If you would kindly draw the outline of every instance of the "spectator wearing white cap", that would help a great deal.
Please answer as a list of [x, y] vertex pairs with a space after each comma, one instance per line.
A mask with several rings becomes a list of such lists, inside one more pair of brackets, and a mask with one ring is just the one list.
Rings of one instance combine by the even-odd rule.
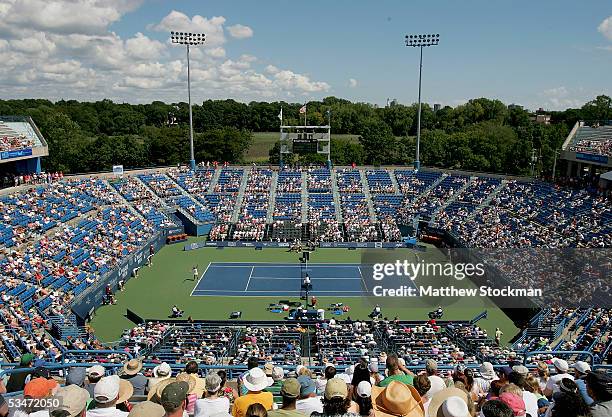
[[595, 401], [588, 395], [585, 379], [588, 373], [591, 372], [591, 368], [589, 364], [583, 361], [578, 361], [571, 366], [574, 370], [575, 382], [583, 399], [588, 406], [589, 406]]
[[128, 413], [117, 409], [116, 405], [126, 401], [133, 395], [133, 387], [127, 380], [121, 380], [118, 375], [113, 375], [101, 378], [94, 388], [94, 397], [96, 408], [87, 411], [86, 416], [89, 417], [127, 417]]
[[235, 417], [245, 417], [248, 407], [252, 404], [259, 403], [267, 410], [271, 410], [273, 405], [273, 395], [269, 392], [264, 392], [264, 389], [273, 384], [272, 377], [267, 377], [264, 371], [260, 367], [256, 367], [249, 370], [243, 378], [242, 383], [247, 390], [247, 394], [235, 399], [232, 409], [232, 415]]
[[86, 369], [87, 380], [88, 382], [85, 387], [88, 392], [90, 397], [93, 398], [94, 396], [94, 390], [97, 383], [105, 374], [105, 370], [103, 366], [99, 365], [95, 365]]
[[552, 361], [554, 367], [556, 371], [556, 374], [551, 376], [548, 381], [546, 386], [543, 392], [544, 395], [550, 398], [555, 392], [559, 392], [558, 384], [562, 379], [567, 378], [574, 380], [573, 376], [567, 373], [569, 369], [569, 365], [565, 360], [558, 358], [554, 358]]
[[170, 378], [172, 373], [170, 365], [166, 362], [162, 362], [161, 364], [154, 367], [153, 371], [153, 375], [148, 381], [148, 386], [147, 391], [150, 392], [156, 384], [166, 379]]
[[230, 402], [227, 397], [221, 397], [218, 395], [221, 387], [221, 377], [215, 373], [209, 373], [205, 379], [205, 398], [197, 400], [195, 404], [195, 412], [194, 417], [209, 417], [213, 415], [229, 415]]

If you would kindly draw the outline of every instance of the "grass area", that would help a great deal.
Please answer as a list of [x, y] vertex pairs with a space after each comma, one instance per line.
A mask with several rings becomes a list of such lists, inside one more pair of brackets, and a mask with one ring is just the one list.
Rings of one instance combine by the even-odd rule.
[[[267, 162], [268, 160], [270, 150], [279, 139], [280, 133], [278, 132], [253, 132], [254, 141], [249, 149], [245, 158], [246, 162], [250, 163], [255, 162]], [[358, 135], [340, 134], [332, 134], [332, 138], [345, 138], [354, 141], [358, 141]]]
[[[138, 278], [133, 278], [128, 281], [123, 292], [116, 294], [117, 304], [112, 306], [103, 306], [98, 309], [91, 323], [100, 339], [107, 342], [117, 340], [123, 329], [132, 327], [133, 323], [124, 317], [128, 308], [144, 318], [165, 319], [174, 303], [185, 309], [185, 317], [190, 315], [195, 319], [227, 319], [231, 311], [242, 310], [244, 320], [282, 320], [285, 316], [265, 310], [269, 303], [277, 302], [279, 298], [263, 297], [229, 297], [189, 296], [196, 284], [191, 278], [191, 268], [197, 264], [202, 273], [210, 262], [261, 262], [298, 263], [298, 253], [288, 253], [282, 249], [266, 249], [259, 251], [249, 248], [226, 248], [222, 249], [204, 248], [187, 252], [183, 251], [184, 243], [164, 247], [154, 256], [152, 268], [141, 268]], [[504, 333], [504, 341], [509, 341], [518, 331], [510, 319], [487, 299], [467, 298], [460, 299], [445, 299], [439, 303], [445, 307], [445, 320], [469, 320], [484, 310], [488, 310], [488, 318], [478, 323], [492, 335], [496, 327], [500, 327]], [[402, 319], [427, 319], [427, 314], [433, 307], [414, 299], [382, 299], [381, 305], [385, 315], [391, 318], [397, 315]], [[360, 263], [364, 251], [341, 249], [316, 250], [311, 256], [311, 263]], [[349, 314], [352, 319], [365, 319], [372, 309], [373, 298], [318, 297], [321, 309], [334, 302], [343, 302], [351, 307]], [[445, 259], [437, 249], [429, 248], [425, 255], [430, 259]], [[452, 283], [456, 286], [474, 286], [468, 280]], [[397, 251], [385, 251], [392, 256], [401, 256], [405, 254]], [[202, 240], [202, 238], [191, 238], [189, 243]]]

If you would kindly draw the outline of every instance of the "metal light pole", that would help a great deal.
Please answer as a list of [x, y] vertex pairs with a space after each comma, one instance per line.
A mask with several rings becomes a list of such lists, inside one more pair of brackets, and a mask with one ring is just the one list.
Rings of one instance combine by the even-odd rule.
[[413, 47], [419, 47], [420, 51], [419, 77], [418, 98], [417, 136], [416, 151], [415, 170], [420, 170], [420, 142], [421, 120], [421, 91], [422, 69], [423, 47], [433, 46], [438, 45], [440, 36], [439, 34], [418, 34], [416, 35], [406, 35], [405, 38], [406, 46]]
[[171, 42], [174, 44], [186, 45], [187, 55], [187, 64], [188, 86], [189, 119], [190, 128], [189, 132], [190, 144], [190, 166], [193, 171], [196, 167], [194, 153], [193, 130], [192, 105], [191, 102], [190, 77], [190, 46], [197, 46], [205, 43], [205, 34], [200, 33], [182, 32], [171, 31]]

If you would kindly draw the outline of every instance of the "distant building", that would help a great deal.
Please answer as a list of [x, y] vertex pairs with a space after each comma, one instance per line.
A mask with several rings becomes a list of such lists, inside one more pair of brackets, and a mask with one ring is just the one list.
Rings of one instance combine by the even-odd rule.
[[398, 105], [399, 104], [397, 99], [394, 99], [390, 101], [390, 107], [393, 107]]
[[436, 112], [440, 110], [441, 108], [441, 104], [437, 103], [435, 105], [434, 103], [433, 111]]
[[511, 110], [515, 109], [520, 110], [524, 109], [522, 105], [514, 104], [510, 104], [509, 106], [508, 104], [508, 109]]
[[535, 122], [541, 124], [549, 125], [551, 122], [551, 115], [547, 114], [534, 114], [536, 115], [531, 115], [530, 119]]

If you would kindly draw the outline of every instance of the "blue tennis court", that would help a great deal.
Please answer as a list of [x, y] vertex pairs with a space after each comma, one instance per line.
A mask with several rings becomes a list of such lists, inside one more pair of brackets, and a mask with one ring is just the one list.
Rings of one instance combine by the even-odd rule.
[[317, 296], [355, 297], [363, 295], [366, 290], [364, 278], [359, 264], [308, 264], [307, 268], [299, 264], [265, 263], [222, 263], [212, 262], [208, 266], [192, 292], [193, 296], [300, 296], [303, 273], [307, 272], [311, 280], [313, 289], [309, 294]]

